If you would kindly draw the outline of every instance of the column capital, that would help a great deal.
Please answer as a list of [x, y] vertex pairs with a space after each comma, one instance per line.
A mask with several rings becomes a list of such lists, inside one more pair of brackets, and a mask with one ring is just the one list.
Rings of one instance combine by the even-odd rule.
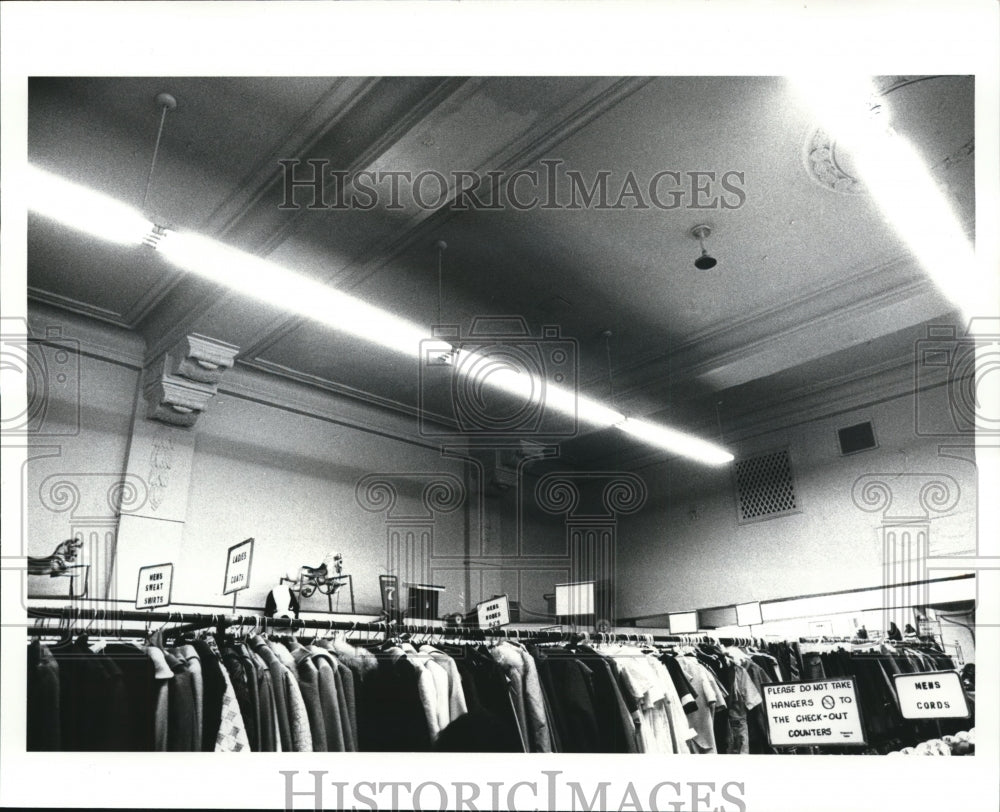
[[[569, 522], [588, 521], [611, 521], [620, 516], [635, 513], [646, 503], [647, 488], [643, 479], [636, 474], [625, 472], [552, 472], [541, 477], [536, 486], [535, 494], [538, 505], [544, 511], [553, 515], [565, 515]], [[600, 503], [590, 500], [586, 509], [580, 509], [581, 498], [585, 492], [596, 493], [600, 493]]]
[[[367, 475], [358, 480], [355, 491], [356, 501], [364, 510], [375, 513], [385, 513], [387, 520], [430, 521], [438, 514], [446, 514], [456, 511], [465, 501], [466, 489], [459, 478], [451, 474], [436, 472], [417, 472], [413, 473], [379, 473]], [[398, 506], [399, 495], [410, 495], [419, 497], [421, 507], [407, 511], [401, 510]]]
[[856, 506], [865, 511], [875, 513], [881, 512], [884, 521], [925, 521], [933, 513], [941, 514], [955, 509], [961, 497], [961, 489], [957, 481], [949, 475], [941, 473], [902, 474], [898, 473], [876, 473], [859, 476], [852, 488], [852, 498]]

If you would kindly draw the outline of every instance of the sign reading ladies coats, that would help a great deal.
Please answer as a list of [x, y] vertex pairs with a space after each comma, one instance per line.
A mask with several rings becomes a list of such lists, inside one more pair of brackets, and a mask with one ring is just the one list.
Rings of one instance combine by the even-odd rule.
[[249, 587], [250, 573], [252, 558], [254, 539], [250, 538], [233, 546], [228, 549], [223, 595], [240, 591]]

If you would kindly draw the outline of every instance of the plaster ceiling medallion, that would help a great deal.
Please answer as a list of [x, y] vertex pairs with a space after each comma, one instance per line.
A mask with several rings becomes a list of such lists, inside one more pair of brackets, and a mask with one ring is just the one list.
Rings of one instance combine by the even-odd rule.
[[[928, 163], [934, 176], [943, 185], [950, 170], [969, 159], [974, 153], [974, 120], [964, 112], [973, 109], [974, 81], [970, 76], [885, 76], [872, 79], [878, 99], [884, 99], [891, 112], [891, 125], [896, 132], [909, 140]], [[854, 195], [866, 193], [864, 183], [857, 175], [852, 156], [847, 149], [839, 147], [834, 136], [821, 126], [809, 132], [804, 147], [804, 161], [809, 176], [824, 188], [843, 194]]]

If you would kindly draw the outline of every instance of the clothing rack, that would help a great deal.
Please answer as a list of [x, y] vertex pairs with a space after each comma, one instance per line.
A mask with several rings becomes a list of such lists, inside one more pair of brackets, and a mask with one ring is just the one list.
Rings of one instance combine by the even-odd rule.
[[[215, 614], [182, 612], [161, 612], [65, 606], [61, 607], [30, 607], [27, 611], [28, 619], [60, 621], [67, 624], [76, 621], [91, 621], [81, 632], [104, 633], [119, 636], [146, 636], [157, 630], [170, 634], [213, 628], [220, 636], [232, 629], [245, 629], [261, 632], [295, 632], [303, 630], [355, 632], [380, 635], [387, 639], [404, 635], [422, 635], [473, 640], [507, 639], [530, 642], [607, 642], [694, 645], [705, 643], [727, 646], [758, 645], [760, 641], [748, 637], [720, 638], [696, 634], [656, 635], [638, 632], [604, 633], [571, 632], [555, 630], [504, 628], [483, 629], [432, 623], [400, 623], [381, 621], [359, 622], [340, 620], [277, 618], [255, 615]], [[65, 627], [36, 626], [25, 627], [29, 636], [50, 635]], [[151, 625], [159, 623], [159, 629], [150, 628], [138, 629], [111, 628], [108, 624], [142, 622]]]
[[884, 645], [918, 647], [933, 648], [940, 648], [940, 643], [918, 639], [909, 639], [895, 640], [883, 637], [866, 638], [827, 636], [819, 636], [817, 637], [799, 637], [799, 644], [848, 644], [858, 646], [879, 646]]

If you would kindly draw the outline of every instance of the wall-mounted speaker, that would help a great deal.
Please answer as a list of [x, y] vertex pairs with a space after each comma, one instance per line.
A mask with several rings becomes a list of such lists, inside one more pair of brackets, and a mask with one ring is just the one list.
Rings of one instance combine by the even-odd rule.
[[838, 436], [841, 455], [846, 455], [856, 453], [877, 447], [872, 421], [867, 421], [862, 423], [839, 429]]

